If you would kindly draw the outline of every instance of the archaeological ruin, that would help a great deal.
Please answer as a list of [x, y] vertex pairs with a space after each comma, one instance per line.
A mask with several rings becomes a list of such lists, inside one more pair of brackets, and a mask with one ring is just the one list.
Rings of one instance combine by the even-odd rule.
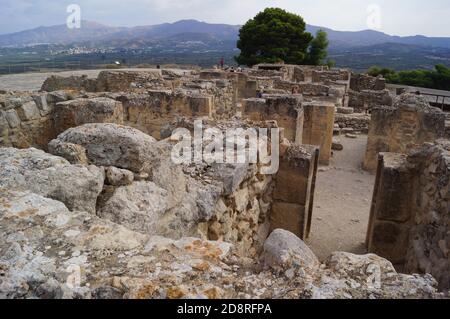
[[[51, 76], [35, 91], [0, 91], [0, 298], [96, 298], [100, 299], [203, 298], [447, 298], [450, 290], [450, 140], [448, 118], [445, 112], [432, 106], [419, 95], [405, 93], [398, 96], [387, 90], [385, 80], [334, 68], [280, 64], [260, 64], [250, 69], [234, 70], [191, 70], [173, 69], [101, 71], [96, 78], [74, 75], [69, 77]], [[328, 244], [333, 232], [317, 230], [325, 224], [351, 244], [336, 250]], [[332, 203], [340, 202], [362, 203], [356, 216]], [[174, 162], [174, 154], [186, 153], [186, 149], [193, 150], [185, 161]], [[369, 199], [357, 198], [362, 188], [371, 190]], [[240, 149], [246, 160], [236, 162], [235, 153]], [[349, 226], [336, 225], [335, 220], [348, 220]], [[344, 186], [355, 187], [341, 198]], [[362, 145], [363, 154], [353, 152]], [[317, 215], [326, 208], [329, 215]], [[252, 144], [253, 131], [258, 142]]]

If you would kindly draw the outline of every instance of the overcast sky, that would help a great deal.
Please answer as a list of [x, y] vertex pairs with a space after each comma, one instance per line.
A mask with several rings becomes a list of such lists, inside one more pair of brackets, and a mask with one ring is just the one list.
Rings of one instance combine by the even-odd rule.
[[[380, 21], [378, 30], [389, 34], [402, 35], [412, 35], [421, 34], [431, 36], [450, 36], [450, 0], [444, 0], [281, 0], [276, 1], [270, 0], [68, 0], [0, 0], [0, 34], [14, 32], [32, 28], [43, 25], [52, 25], [65, 23], [68, 15], [65, 10], [69, 4], [78, 4], [82, 11], [82, 19], [95, 21], [112, 26], [130, 26], [156, 24], [166, 22], [174, 22], [181, 19], [194, 19], [214, 23], [241, 24], [266, 7], [273, 6], [280, 7], [303, 16], [308, 24], [323, 26], [338, 30], [359, 30], [368, 29], [370, 25], [374, 29], [378, 23], [372, 24], [367, 24], [368, 16], [375, 17], [372, 4], [376, 5], [381, 9], [380, 19], [368, 19], [372, 21]], [[368, 7], [373, 9], [368, 14]]]

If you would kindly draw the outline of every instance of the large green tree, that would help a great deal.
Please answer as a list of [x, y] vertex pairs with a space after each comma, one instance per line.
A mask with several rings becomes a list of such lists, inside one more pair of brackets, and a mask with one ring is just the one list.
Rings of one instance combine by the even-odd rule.
[[309, 52], [308, 56], [309, 64], [316, 65], [322, 65], [328, 62], [326, 60], [328, 54], [327, 49], [329, 44], [328, 37], [326, 32], [322, 30], [318, 30], [315, 37], [312, 41], [310, 45]]
[[301, 64], [308, 61], [308, 48], [314, 37], [306, 31], [306, 25], [302, 17], [278, 8], [267, 8], [262, 12], [258, 13], [255, 17], [247, 22], [240, 30], [237, 46], [241, 51], [240, 55], [235, 58], [239, 64], [251, 66], [260, 63], [273, 63], [282, 61], [286, 63], [295, 64]]

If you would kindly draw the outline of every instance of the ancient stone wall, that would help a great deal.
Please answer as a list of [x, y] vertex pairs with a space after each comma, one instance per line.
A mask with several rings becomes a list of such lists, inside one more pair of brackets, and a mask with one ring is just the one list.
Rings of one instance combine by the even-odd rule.
[[178, 117], [198, 118], [205, 117], [211, 117], [213, 113], [213, 96], [196, 94], [188, 95], [182, 92], [164, 91], [159, 91], [153, 90], [143, 94], [124, 94], [116, 98], [123, 103], [124, 113], [124, 122], [125, 124], [139, 129], [158, 139], [161, 139], [161, 131], [165, 125], [173, 121]]
[[204, 80], [227, 79], [228, 77], [227, 73], [221, 70], [202, 70], [199, 74], [199, 79]]
[[[164, 126], [180, 117], [193, 118], [212, 117], [215, 113], [214, 104], [215, 100], [213, 95], [195, 93], [183, 90], [171, 91], [150, 90], [145, 93], [98, 93], [85, 95], [75, 91], [58, 91], [47, 93], [28, 94], [30, 93], [0, 95], [0, 146], [11, 146], [19, 148], [35, 147], [46, 149], [48, 142], [67, 129], [89, 123], [106, 123], [125, 124], [138, 129], [159, 139]], [[217, 104], [227, 108], [231, 106], [231, 102], [227, 100], [227, 94], [221, 95], [212, 86], [210, 93], [216, 92], [218, 97]]]
[[154, 88], [158, 86], [163, 85], [163, 79], [162, 75], [161, 70], [153, 70], [151, 71], [103, 71], [98, 75], [97, 82], [97, 92], [121, 92], [137, 88]]
[[341, 69], [332, 69], [334, 70], [318, 71], [313, 71], [312, 74], [312, 82], [322, 82], [322, 83], [326, 81], [350, 81], [351, 73], [349, 70]]
[[303, 129], [303, 110], [301, 105], [302, 97], [301, 95], [264, 95], [264, 98], [260, 99], [247, 99], [243, 101], [243, 117], [255, 121], [268, 121], [273, 120], [277, 121], [279, 127], [284, 129], [285, 137], [290, 141], [301, 144]]
[[379, 163], [369, 226], [367, 236], [367, 241], [369, 252], [377, 254], [388, 259], [408, 273], [431, 273], [438, 281], [441, 289], [448, 289], [450, 285], [450, 185], [450, 145], [447, 141], [435, 144], [426, 143], [421, 147], [412, 151], [408, 155], [392, 153], [381, 153], [379, 157]]
[[214, 105], [213, 114], [215, 118], [230, 118], [236, 114], [236, 104], [237, 98], [234, 85], [231, 80], [223, 79], [215, 79], [213, 80], [192, 80], [181, 85], [181, 88], [185, 90], [189, 93], [212, 95], [214, 99], [213, 102]]
[[58, 135], [70, 128], [80, 126], [89, 123], [110, 123], [123, 124], [124, 115], [123, 112], [123, 106], [121, 102], [105, 97], [96, 97], [92, 98], [78, 98], [63, 102], [57, 102], [51, 115], [55, 134]]
[[353, 114], [349, 114], [335, 113], [335, 122], [341, 129], [350, 128], [356, 131], [367, 134], [369, 131], [369, 127], [371, 119], [370, 115], [357, 113]]
[[366, 113], [372, 111], [374, 107], [385, 106], [392, 106], [393, 102], [393, 99], [388, 90], [364, 90], [360, 92], [351, 90], [348, 93], [349, 97], [348, 106], [354, 108], [356, 112], [364, 112]]
[[97, 80], [88, 78], [86, 75], [78, 76], [63, 77], [54, 75], [45, 80], [41, 88], [41, 91], [50, 92], [61, 90], [74, 90], [90, 92], [97, 92]]
[[212, 177], [223, 181], [225, 186], [222, 194], [215, 204], [215, 214], [210, 220], [203, 224], [199, 224], [198, 231], [203, 237], [208, 239], [235, 243], [240, 254], [254, 257], [261, 253], [264, 241], [270, 235], [270, 209], [272, 205], [272, 194], [274, 186], [274, 179], [272, 175], [262, 175], [255, 168], [244, 164], [245, 165], [223, 165], [223, 167], [217, 167], [221, 172], [216, 171]]
[[252, 70], [248, 71], [253, 75], [260, 76], [281, 77], [282, 80], [294, 82], [311, 82], [313, 76], [313, 72], [322, 72], [327, 71], [328, 67], [324, 66], [298, 65], [280, 64], [260, 64], [254, 66]]
[[330, 87], [322, 84], [315, 83], [297, 82], [278, 80], [274, 81], [274, 88], [277, 89], [288, 90], [286, 91], [292, 92], [293, 89], [297, 90], [297, 93], [306, 96], [325, 96], [329, 95]]
[[70, 90], [92, 92], [120, 92], [133, 90], [134, 89], [145, 88], [166, 87], [162, 75], [161, 70], [143, 71], [124, 71], [116, 70], [114, 71], [101, 71], [96, 79], [91, 79], [84, 75], [82, 76], [74, 76], [68, 77], [52, 76], [47, 79], [41, 87], [41, 91], [49, 92], [61, 90]]
[[72, 98], [69, 92], [58, 91], [57, 92], [36, 94], [7, 94], [0, 96], [0, 146], [10, 146], [18, 148], [25, 148], [33, 146], [46, 149], [48, 142], [57, 135], [53, 124], [52, 113], [56, 104]]
[[443, 136], [445, 129], [445, 118], [443, 112], [436, 108], [430, 107], [426, 100], [418, 96], [406, 94], [399, 97], [396, 101], [394, 107], [380, 107], [372, 110], [372, 114], [367, 147], [364, 163], [363, 165], [365, 169], [374, 172], [377, 166], [377, 157], [379, 152], [388, 152], [405, 153], [415, 145], [419, 145], [425, 142], [432, 142]]
[[[202, 71], [199, 76], [201, 80], [227, 80], [231, 81], [234, 90], [233, 95], [234, 102], [244, 99], [251, 98], [255, 98], [257, 91], [258, 87], [258, 83], [256, 79], [250, 77], [246, 74], [241, 72], [228, 72], [220, 70], [213, 70], [209, 71]], [[219, 86], [223, 82], [219, 81]]]
[[374, 77], [364, 74], [356, 74], [352, 73], [350, 83], [350, 89], [357, 92], [360, 92], [364, 90], [380, 91], [386, 89], [386, 81], [384, 78], [380, 77]]

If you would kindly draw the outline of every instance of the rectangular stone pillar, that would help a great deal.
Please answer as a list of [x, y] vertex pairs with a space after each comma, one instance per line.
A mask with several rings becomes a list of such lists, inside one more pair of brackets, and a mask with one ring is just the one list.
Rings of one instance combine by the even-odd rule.
[[316, 145], [320, 148], [319, 164], [328, 165], [331, 157], [331, 152], [334, 124], [335, 112], [335, 108], [334, 104], [323, 102], [310, 102], [302, 104], [304, 112], [303, 135], [302, 142], [303, 144]]
[[299, 238], [306, 239], [308, 235], [313, 202], [313, 185], [315, 185], [315, 181], [318, 157], [318, 147], [307, 145], [291, 145], [282, 156], [280, 162], [280, 168], [276, 178], [270, 222], [272, 230], [279, 228], [287, 230], [297, 235]]
[[383, 257], [389, 260], [395, 264], [403, 264], [405, 260], [408, 248], [409, 238], [410, 221], [412, 213], [412, 197], [413, 177], [410, 171], [406, 167], [406, 155], [391, 153], [380, 153], [379, 165], [372, 206], [367, 236], [368, 251]]

